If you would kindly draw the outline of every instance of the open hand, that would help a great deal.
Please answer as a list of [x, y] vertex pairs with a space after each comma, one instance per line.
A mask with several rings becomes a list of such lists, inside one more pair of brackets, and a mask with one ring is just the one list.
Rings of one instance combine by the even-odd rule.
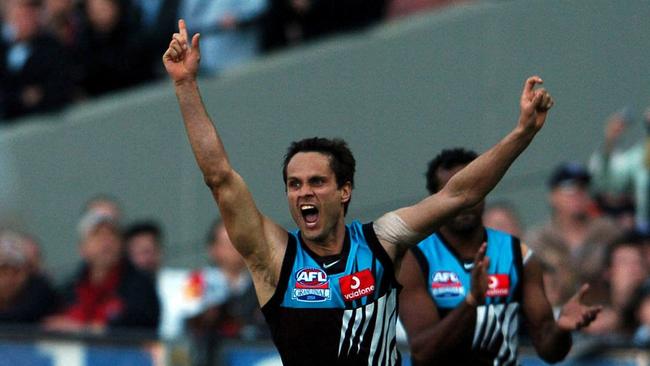
[[520, 102], [520, 118], [519, 122], [520, 126], [527, 130], [531, 130], [535, 132], [539, 131], [542, 127], [545, 121], [549, 109], [554, 105], [554, 101], [550, 94], [543, 88], [535, 89], [535, 84], [542, 84], [543, 80], [538, 76], [531, 76], [525, 82]]
[[488, 280], [487, 269], [489, 265], [489, 257], [485, 256], [487, 248], [487, 244], [484, 242], [479, 249], [474, 259], [472, 272], [471, 273], [471, 286], [470, 293], [466, 300], [469, 304], [474, 305], [483, 304], [488, 287]]
[[188, 41], [188, 35], [185, 22], [182, 19], [178, 21], [179, 27], [179, 33], [174, 33], [168, 48], [163, 56], [163, 62], [166, 70], [174, 82], [179, 83], [184, 81], [196, 79], [200, 60], [199, 34], [198, 33], [193, 36], [190, 45]]
[[589, 325], [593, 321], [594, 321], [602, 309], [602, 306], [588, 306], [583, 303], [583, 299], [589, 288], [589, 284], [585, 284], [581, 288], [562, 308], [557, 324], [560, 329], [567, 331], [572, 331], [581, 329]]

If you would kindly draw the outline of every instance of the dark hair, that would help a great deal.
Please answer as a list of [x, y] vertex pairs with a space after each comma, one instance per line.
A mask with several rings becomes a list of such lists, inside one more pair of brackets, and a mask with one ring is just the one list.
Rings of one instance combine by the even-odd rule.
[[[287, 181], [287, 167], [289, 162], [297, 153], [304, 152], [317, 152], [329, 156], [330, 166], [335, 175], [338, 188], [341, 188], [345, 183], [349, 182], [352, 188], [354, 187], [354, 176], [356, 163], [352, 153], [347, 144], [344, 140], [337, 138], [331, 139], [314, 137], [292, 142], [284, 158], [283, 167], [283, 179], [286, 187]], [[347, 209], [350, 201], [345, 203], [344, 212], [347, 213]]]
[[440, 168], [447, 170], [463, 165], [466, 165], [478, 157], [476, 152], [462, 148], [454, 148], [452, 149], [446, 149], [441, 151], [434, 159], [429, 162], [426, 174], [426, 189], [432, 194], [440, 190], [439, 183], [437, 177], [437, 170]]
[[162, 240], [162, 230], [159, 224], [152, 220], [147, 220], [143, 221], [139, 221], [131, 224], [127, 227], [125, 231], [124, 238], [127, 242], [132, 238], [138, 235], [145, 234], [151, 234], [155, 238], [155, 242], [159, 244]]

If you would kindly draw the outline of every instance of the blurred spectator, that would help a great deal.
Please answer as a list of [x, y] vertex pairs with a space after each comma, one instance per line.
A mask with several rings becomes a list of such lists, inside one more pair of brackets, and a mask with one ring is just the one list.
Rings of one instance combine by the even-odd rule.
[[40, 244], [34, 237], [28, 234], [22, 233], [16, 233], [16, 235], [20, 237], [23, 251], [25, 253], [26, 263], [27, 267], [30, 272], [36, 275], [41, 275], [45, 276], [45, 271], [43, 261], [43, 257]]
[[269, 0], [269, 6], [264, 18], [262, 47], [265, 52], [272, 51], [313, 39], [332, 33], [335, 28], [331, 1], [313, 0]]
[[[215, 357], [220, 340], [224, 338], [237, 338], [250, 340], [259, 336], [262, 329], [266, 329], [250, 275], [241, 256], [235, 249], [230, 240], [222, 222], [218, 220], [211, 227], [207, 238], [208, 254], [213, 266], [207, 268], [202, 271], [204, 280], [212, 277], [212, 284], [208, 283], [204, 286], [212, 287], [213, 291], [224, 285], [224, 278], [226, 287], [220, 289], [222, 293], [226, 294], [225, 298], [207, 305], [187, 321], [189, 331], [195, 341], [196, 353], [196, 365], [209, 365]], [[218, 296], [213, 296], [216, 301]]]
[[162, 258], [162, 233], [159, 225], [153, 221], [142, 221], [131, 224], [125, 231], [125, 241], [128, 258], [135, 267], [153, 276], [157, 273], [161, 266]]
[[154, 329], [158, 326], [159, 310], [158, 298], [152, 278], [135, 268], [123, 255], [122, 239], [117, 222], [111, 217], [97, 212], [89, 211], [81, 220], [79, 225], [81, 237], [80, 251], [83, 262], [79, 270], [64, 289], [64, 308], [61, 314], [49, 319], [46, 324], [50, 330], [69, 331], [103, 331], [107, 329], [124, 328]]
[[122, 210], [119, 203], [116, 198], [110, 195], [106, 194], [99, 194], [92, 197], [84, 204], [83, 209], [82, 216], [90, 212], [94, 212], [96, 213], [105, 215], [110, 217], [118, 223], [121, 223], [122, 217]]
[[523, 233], [519, 218], [513, 206], [507, 202], [497, 202], [495, 203], [488, 204], [483, 214], [483, 222], [484, 226], [492, 228], [509, 233], [521, 239]]
[[0, 232], [0, 323], [36, 323], [56, 309], [57, 297], [49, 282], [45, 277], [31, 271], [25, 251], [24, 244], [27, 238], [11, 231]]
[[267, 0], [217, 0], [213, 1], [193, 0], [182, 0], [180, 4], [180, 15], [186, 22], [191, 33], [201, 33], [201, 72], [210, 75], [214, 75], [232, 66], [248, 61], [257, 55], [259, 50], [259, 39], [260, 35], [259, 22], [261, 16], [267, 5]]
[[270, 0], [269, 8], [264, 17], [263, 38], [263, 51], [270, 51], [311, 40], [338, 32], [357, 30], [375, 23], [383, 19], [386, 8], [386, 0], [333, 0], [329, 1], [319, 0]]
[[7, 120], [33, 113], [44, 113], [54, 111], [61, 108], [70, 101], [74, 86], [72, 80], [69, 58], [64, 49], [55, 39], [45, 33], [40, 23], [42, 6], [40, 0], [6, 0], [5, 17], [2, 27], [2, 32], [0, 42], [0, 119]]
[[631, 331], [633, 344], [638, 347], [650, 347], [650, 279], [648, 279], [640, 286], [636, 290], [626, 312], [626, 324]]
[[148, 68], [154, 72], [154, 76], [158, 76], [158, 69], [162, 75], [163, 66], [160, 60], [169, 43], [169, 35], [177, 31], [177, 21], [179, 18], [179, 5], [182, 0], [132, 0], [133, 7], [137, 12], [137, 34], [132, 34], [138, 47], [143, 47], [143, 54], [147, 59], [145, 63], [149, 64]]
[[[593, 287], [595, 282], [600, 281], [603, 271], [605, 249], [620, 235], [620, 231], [612, 221], [606, 218], [596, 218], [590, 215], [591, 200], [588, 192], [590, 177], [585, 167], [578, 163], [564, 163], [557, 166], [549, 180], [550, 191], [549, 200], [552, 212], [547, 223], [530, 231], [525, 242], [532, 248], [544, 264], [552, 269], [555, 277], [560, 294], [558, 303], [552, 303], [553, 306], [561, 305], [585, 283], [590, 283]], [[588, 293], [594, 297], [586, 300], [592, 303], [602, 298], [602, 293], [593, 290]]]
[[[650, 154], [648, 154], [648, 140], [641, 141], [634, 146], [626, 150], [617, 150], [616, 146], [623, 132], [628, 129], [632, 121], [632, 116], [629, 109], [624, 109], [623, 111], [616, 113], [610, 117], [605, 126], [605, 139], [603, 147], [598, 151], [594, 152], [590, 160], [590, 170], [594, 176], [594, 184], [597, 191], [605, 196], [619, 197], [625, 194], [629, 189], [633, 189], [634, 203], [636, 210], [636, 225], [640, 231], [650, 231], [650, 195], [648, 194], [650, 185], [649, 173], [650, 161]], [[644, 126], [646, 133], [650, 132], [650, 107], [644, 113]]]
[[44, 0], [44, 7], [43, 16], [45, 29], [51, 34], [64, 46], [70, 48], [77, 47], [76, 43], [79, 37], [80, 28], [82, 23], [81, 14], [78, 10], [77, 0]]
[[141, 45], [133, 35], [138, 31], [135, 17], [128, 16], [133, 14], [128, 0], [85, 0], [84, 12], [86, 21], [81, 32], [78, 51], [82, 66], [81, 85], [84, 91], [91, 96], [95, 96], [133, 86], [152, 79], [153, 75], [147, 55], [147, 49]]
[[585, 331], [592, 334], [608, 335], [625, 333], [624, 320], [625, 311], [638, 287], [649, 277], [648, 266], [643, 255], [643, 239], [639, 234], [632, 232], [622, 237], [609, 247], [606, 254], [606, 270], [603, 275], [607, 288], [605, 307], [599, 316]]

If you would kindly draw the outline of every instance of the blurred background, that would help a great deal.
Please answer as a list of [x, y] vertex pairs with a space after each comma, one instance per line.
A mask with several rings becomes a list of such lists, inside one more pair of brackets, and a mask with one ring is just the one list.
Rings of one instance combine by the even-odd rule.
[[[217, 209], [192, 156], [173, 91], [160, 61], [180, 17], [186, 19], [190, 33], [201, 32], [203, 99], [222, 136], [232, 163], [247, 182], [261, 211], [287, 228], [292, 228], [281, 177], [282, 157], [291, 141], [310, 136], [343, 137], [357, 158], [357, 181], [348, 217], [367, 221], [424, 197], [426, 164], [443, 148], [460, 146], [483, 152], [516, 126], [522, 85], [528, 75], [541, 75], [556, 101], [544, 128], [487, 200], [491, 215], [485, 224], [514, 232], [541, 253], [547, 270], [546, 284], [552, 304], [559, 307], [580, 281], [589, 281], [599, 287], [593, 301], [607, 305], [602, 321], [579, 335], [569, 363], [647, 365], [650, 334], [650, 291], [648, 268], [650, 257], [650, 156], [645, 137], [650, 128], [650, 27], [650, 3], [646, 0], [510, 0], [3, 0], [0, 57], [0, 304], [0, 357], [13, 357], [12, 365], [91, 365], [106, 362], [129, 365], [166, 365], [251, 364], [274, 355], [254, 302], [245, 313], [235, 305], [253, 296], [240, 264], [223, 245]], [[102, 292], [85, 285], [95, 272], [106, 276], [111, 300], [94, 307]], [[541, 364], [525, 346], [523, 364]], [[130, 300], [142, 311], [130, 315]]]

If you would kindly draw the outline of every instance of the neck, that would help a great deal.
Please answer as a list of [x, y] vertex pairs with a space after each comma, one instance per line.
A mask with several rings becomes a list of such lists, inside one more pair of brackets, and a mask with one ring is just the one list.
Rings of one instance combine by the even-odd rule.
[[303, 243], [317, 255], [322, 256], [339, 255], [342, 251], [343, 245], [345, 238], [345, 225], [342, 217], [322, 240], [318, 238], [314, 239], [308, 239], [302, 236]]
[[447, 239], [449, 244], [465, 259], [473, 259], [482, 244], [484, 240], [484, 226], [479, 226], [472, 230], [465, 232], [459, 232], [451, 230], [446, 226], [440, 227], [440, 233]]

